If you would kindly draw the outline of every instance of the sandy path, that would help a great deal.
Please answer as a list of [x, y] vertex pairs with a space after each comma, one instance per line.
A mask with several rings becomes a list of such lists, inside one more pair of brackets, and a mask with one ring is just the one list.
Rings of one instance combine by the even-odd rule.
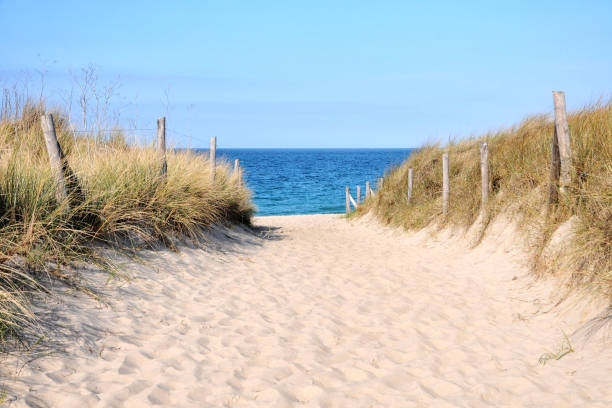
[[[65, 354], [41, 358], [24, 365], [17, 380], [3, 379], [9, 387], [12, 406], [59, 407], [113, 406], [276, 407], [291, 406], [326, 407], [367, 407], [452, 406], [603, 407], [612, 405], [612, 347], [603, 347], [595, 340], [573, 344], [576, 352], [542, 366], [537, 359], [562, 339], [561, 330], [573, 331], [577, 326], [576, 316], [542, 312], [548, 308], [543, 285], [527, 288], [530, 281], [510, 247], [491, 241], [469, 252], [456, 241], [440, 242], [412, 234], [399, 234], [373, 224], [349, 223], [335, 215], [259, 218], [256, 224], [273, 227], [263, 240], [236, 233], [225, 251], [184, 248], [180, 254], [164, 252], [147, 265], [137, 266], [138, 278], [119, 289], [119, 296], [108, 309], [80, 296], [66, 298], [54, 316], [70, 341]], [[15, 366], [11, 359], [3, 365], [4, 376]]]

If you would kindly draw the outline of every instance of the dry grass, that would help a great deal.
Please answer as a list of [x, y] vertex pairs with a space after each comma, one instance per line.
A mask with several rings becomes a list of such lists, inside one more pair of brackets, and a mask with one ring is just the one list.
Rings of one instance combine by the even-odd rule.
[[42, 276], [78, 283], [68, 265], [87, 262], [112, 270], [111, 262], [93, 248], [95, 243], [104, 243], [118, 249], [134, 249], [163, 243], [172, 248], [174, 238], [197, 238], [203, 229], [216, 223], [231, 222], [249, 223], [253, 210], [249, 192], [224, 163], [218, 165], [215, 184], [210, 181], [208, 159], [187, 151], [168, 151], [168, 171], [166, 179], [160, 176], [160, 162], [154, 148], [129, 145], [119, 130], [104, 138], [99, 135], [75, 137], [61, 112], [55, 112], [57, 134], [71, 169], [76, 177], [67, 200], [58, 202], [40, 125], [40, 116], [45, 109], [42, 104], [23, 103], [18, 110], [4, 106], [0, 123], [0, 342], [8, 335], [17, 333], [35, 319], [28, 306], [29, 292], [45, 290], [39, 283]]
[[[536, 116], [528, 118], [513, 128], [444, 146], [434, 145], [424, 146], [404, 163], [387, 174], [381, 192], [362, 207], [359, 212], [373, 211], [383, 222], [411, 229], [419, 229], [431, 224], [460, 226], [467, 228], [475, 222], [481, 212], [479, 146], [485, 139], [489, 145], [490, 175], [490, 196], [484, 221], [486, 225], [500, 213], [512, 216], [523, 230], [533, 251], [534, 270], [540, 273], [570, 273], [570, 287], [606, 294], [612, 301], [612, 103], [588, 107], [569, 116], [573, 161], [572, 184], [567, 195], [561, 197], [560, 202], [547, 213], [547, 206], [553, 124], [549, 116]], [[554, 231], [570, 218], [575, 222], [570, 249], [561, 263], [543, 259], [542, 252]], [[446, 218], [442, 216], [442, 169], [441, 156], [448, 151], [450, 158], [450, 195], [449, 212]], [[414, 168], [413, 196], [409, 206], [407, 202], [407, 180], [409, 167]]]

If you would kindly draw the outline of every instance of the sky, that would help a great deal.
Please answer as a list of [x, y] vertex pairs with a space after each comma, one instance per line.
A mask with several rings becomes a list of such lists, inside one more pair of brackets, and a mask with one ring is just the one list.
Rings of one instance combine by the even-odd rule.
[[552, 90], [566, 91], [568, 109], [575, 109], [612, 96], [612, 2], [608, 1], [336, 1], [111, 1], [0, 1], [0, 87], [24, 86], [32, 96], [42, 92], [49, 103], [67, 107], [72, 94], [74, 117], [79, 127], [77, 103], [83, 68], [94, 67], [98, 91], [113, 86], [107, 112], [125, 128], [154, 129], [157, 117], [166, 116], [170, 143], [177, 147], [205, 147], [211, 135], [217, 137], [219, 148], [242, 147], [417, 147], [423, 143], [473, 136], [515, 124], [528, 115], [552, 112]]

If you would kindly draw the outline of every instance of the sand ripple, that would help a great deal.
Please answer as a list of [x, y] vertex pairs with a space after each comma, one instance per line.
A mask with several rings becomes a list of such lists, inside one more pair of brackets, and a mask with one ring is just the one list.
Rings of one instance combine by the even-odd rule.
[[539, 407], [612, 406], [612, 350], [595, 342], [574, 345], [576, 352], [543, 365], [537, 363], [541, 354], [556, 347], [563, 329], [571, 332], [581, 322], [577, 317], [541, 312], [546, 304], [540, 283], [532, 286], [518, 254], [494, 241], [469, 251], [456, 240], [437, 240], [413, 234], [399, 234], [368, 223], [349, 223], [335, 215], [259, 218], [256, 223], [273, 227], [264, 239], [243, 238], [249, 242], [226, 251], [183, 248], [180, 254], [161, 252], [147, 265], [134, 265], [137, 279], [120, 288], [111, 308], [103, 308], [81, 295], [56, 306], [58, 320], [78, 334], [61, 354], [37, 359], [14, 371], [18, 363], [8, 358], [2, 369], [12, 407], [137, 407], [141, 406], [250, 407], [387, 407], [434, 406], [438, 407], [521, 406]]

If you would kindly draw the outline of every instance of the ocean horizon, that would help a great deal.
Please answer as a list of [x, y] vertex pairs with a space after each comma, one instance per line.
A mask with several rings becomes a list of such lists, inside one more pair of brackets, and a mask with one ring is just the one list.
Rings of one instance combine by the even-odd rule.
[[[345, 212], [345, 185], [349, 186], [351, 193], [355, 198], [357, 184], [361, 186], [362, 198], [365, 192], [365, 182], [370, 181], [372, 189], [376, 188], [376, 180], [392, 168], [401, 164], [416, 149], [412, 148], [217, 148], [217, 160], [226, 160], [231, 163], [236, 159], [240, 159], [245, 183], [253, 193], [253, 200], [257, 208], [256, 216], [340, 213]], [[208, 153], [208, 149], [193, 148], [198, 153]]]

